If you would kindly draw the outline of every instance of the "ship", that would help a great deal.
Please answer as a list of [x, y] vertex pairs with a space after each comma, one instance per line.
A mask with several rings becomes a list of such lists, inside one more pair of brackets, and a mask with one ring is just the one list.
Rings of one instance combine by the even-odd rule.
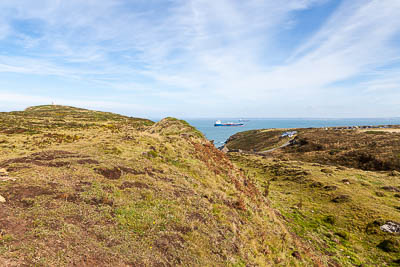
[[215, 127], [222, 126], [242, 126], [245, 124], [240, 122], [238, 123], [232, 122], [228, 122], [224, 123], [219, 120], [217, 120], [214, 125]]

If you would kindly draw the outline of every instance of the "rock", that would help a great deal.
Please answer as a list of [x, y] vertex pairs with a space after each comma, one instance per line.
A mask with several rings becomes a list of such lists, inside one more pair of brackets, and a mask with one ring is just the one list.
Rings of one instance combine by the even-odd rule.
[[390, 172], [389, 175], [390, 176], [400, 176], [400, 172], [394, 170]]
[[392, 221], [389, 221], [380, 227], [380, 228], [382, 231], [390, 233], [400, 233], [400, 224]]
[[332, 198], [332, 202], [339, 203], [349, 202], [351, 200], [350, 196], [346, 195], [338, 195], [340, 196], [336, 196], [333, 200]]
[[348, 179], [344, 179], [341, 181], [345, 184], [350, 184], [350, 180]]
[[6, 201], [6, 199], [2, 196], [0, 194], [0, 203], [5, 203]]

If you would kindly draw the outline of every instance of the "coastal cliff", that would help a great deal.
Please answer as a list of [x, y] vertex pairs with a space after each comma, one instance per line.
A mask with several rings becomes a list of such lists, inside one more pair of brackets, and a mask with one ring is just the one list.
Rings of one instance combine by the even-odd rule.
[[271, 207], [264, 190], [251, 175], [234, 165], [228, 157], [217, 149], [198, 131], [184, 121], [168, 118], [156, 123], [148, 120], [63, 106], [36, 106], [20, 112], [0, 113], [0, 194], [2, 198], [0, 205], [0, 266], [7, 266], [261, 266], [292, 266], [327, 265], [318, 260], [320, 255], [310, 246], [287, 228], [281, 214]]
[[[323, 156], [335, 147], [346, 147], [357, 133], [353, 132], [301, 129], [293, 137], [281, 136], [287, 130], [264, 130], [240, 133], [230, 138], [227, 147], [252, 153], [221, 152], [196, 129], [184, 121], [173, 118], [166, 118], [158, 122], [115, 114], [61, 106], [37, 106], [18, 112], [0, 113], [0, 235], [0, 266], [397, 266], [400, 261], [399, 233], [400, 229], [400, 177], [394, 166], [384, 171], [364, 170], [376, 165], [367, 164], [351, 169], [352, 163], [343, 163]], [[372, 152], [377, 158], [396, 153], [398, 146], [394, 141], [397, 134], [360, 132], [361, 140], [355, 148], [366, 150], [372, 139], [379, 147]], [[345, 150], [336, 152], [342, 156], [349, 155]], [[330, 140], [326, 146], [321, 145], [322, 140]], [[309, 149], [320, 145], [322, 149]], [[290, 146], [281, 146], [289, 141]]]
[[[365, 129], [361, 127], [346, 129], [349, 128], [294, 129], [296, 135], [290, 138], [284, 134], [289, 129], [258, 130], [239, 133], [231, 137], [226, 144], [227, 150], [236, 151], [240, 149], [243, 153], [233, 152], [227, 153], [232, 162], [237, 166], [252, 174], [257, 183], [268, 189], [268, 198], [272, 207], [277, 209], [284, 217], [289, 229], [308, 242], [324, 256], [320, 258], [331, 266], [399, 266], [400, 262], [400, 177], [399, 173], [400, 135], [398, 126], [378, 126]], [[283, 141], [288, 145], [282, 146]]]

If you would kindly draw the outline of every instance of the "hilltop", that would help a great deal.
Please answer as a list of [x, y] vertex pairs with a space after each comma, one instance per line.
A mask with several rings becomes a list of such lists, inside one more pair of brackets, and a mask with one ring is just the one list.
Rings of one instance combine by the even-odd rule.
[[265, 190], [256, 179], [232, 163], [226, 155], [218, 150], [197, 130], [185, 122], [170, 117], [155, 123], [149, 120], [123, 116], [115, 114], [62, 106], [37, 106], [18, 112], [0, 113], [0, 195], [5, 199], [0, 204], [0, 265], [5, 266], [230, 266], [328, 266], [329, 259], [321, 258], [319, 253], [286, 226], [281, 213], [271, 207]]
[[78, 108], [66, 106], [50, 105], [44, 105], [42, 106], [36, 106], [27, 108], [25, 111], [20, 111], [4, 113], [0, 113], [0, 132], [7, 134], [21, 133], [28, 134], [36, 134], [53, 129], [57, 131], [64, 130], [72, 131], [77, 130], [87, 129], [95, 127], [107, 127], [107, 124], [121, 124], [130, 125], [136, 128], [142, 126], [147, 126], [155, 123], [146, 119], [134, 118], [106, 112], [94, 111]]

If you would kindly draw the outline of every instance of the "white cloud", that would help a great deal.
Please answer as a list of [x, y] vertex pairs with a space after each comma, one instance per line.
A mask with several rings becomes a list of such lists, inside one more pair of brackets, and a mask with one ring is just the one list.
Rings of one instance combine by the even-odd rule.
[[[348, 91], [379, 92], [392, 94], [398, 84], [396, 76], [385, 71], [375, 75], [368, 75], [399, 56], [399, 46], [391, 41], [400, 31], [400, 2], [396, 0], [344, 0], [334, 13], [309, 40], [293, 51], [280, 48], [276, 41], [286, 31], [295, 29], [297, 20], [292, 18], [294, 13], [326, 3], [330, 0], [255, 0], [239, 1], [221, 0], [217, 1], [207, 0], [136, 1], [132, 4], [124, 0], [84, 1], [77, 0], [63, 1], [59, 0], [21, 1], [2, 0], [0, 4], [0, 14], [4, 23], [0, 21], [0, 40], [12, 34], [24, 48], [24, 55], [0, 55], [0, 72], [40, 75], [51, 75], [110, 87], [110, 95], [120, 93], [121, 103], [125, 102], [124, 93], [133, 91], [141, 95], [157, 96], [161, 108], [170, 109], [169, 104], [163, 104], [160, 99], [181, 105], [174, 112], [187, 109], [189, 113], [195, 110], [203, 114], [212, 114], [212, 110], [204, 105], [224, 108], [234, 115], [235, 107], [254, 106], [251, 116], [263, 111], [266, 115], [280, 104], [290, 106], [296, 101], [305, 101], [304, 106], [311, 105], [320, 100], [319, 95], [330, 90], [343, 90], [333, 84], [362, 76], [368, 80], [358, 84], [349, 85]], [[11, 20], [33, 20], [41, 25], [39, 36], [29, 36], [11, 29]], [[283, 55], [280, 62], [271, 63], [277, 51]], [[357, 97], [357, 93], [349, 93], [349, 97]], [[308, 112], [305, 107], [302, 111], [306, 117]], [[263, 110], [258, 109], [264, 104], [268, 107]], [[292, 110], [293, 114], [298, 114], [298, 108]], [[98, 97], [93, 91], [94, 100]], [[333, 103], [341, 99], [332, 99]]]

